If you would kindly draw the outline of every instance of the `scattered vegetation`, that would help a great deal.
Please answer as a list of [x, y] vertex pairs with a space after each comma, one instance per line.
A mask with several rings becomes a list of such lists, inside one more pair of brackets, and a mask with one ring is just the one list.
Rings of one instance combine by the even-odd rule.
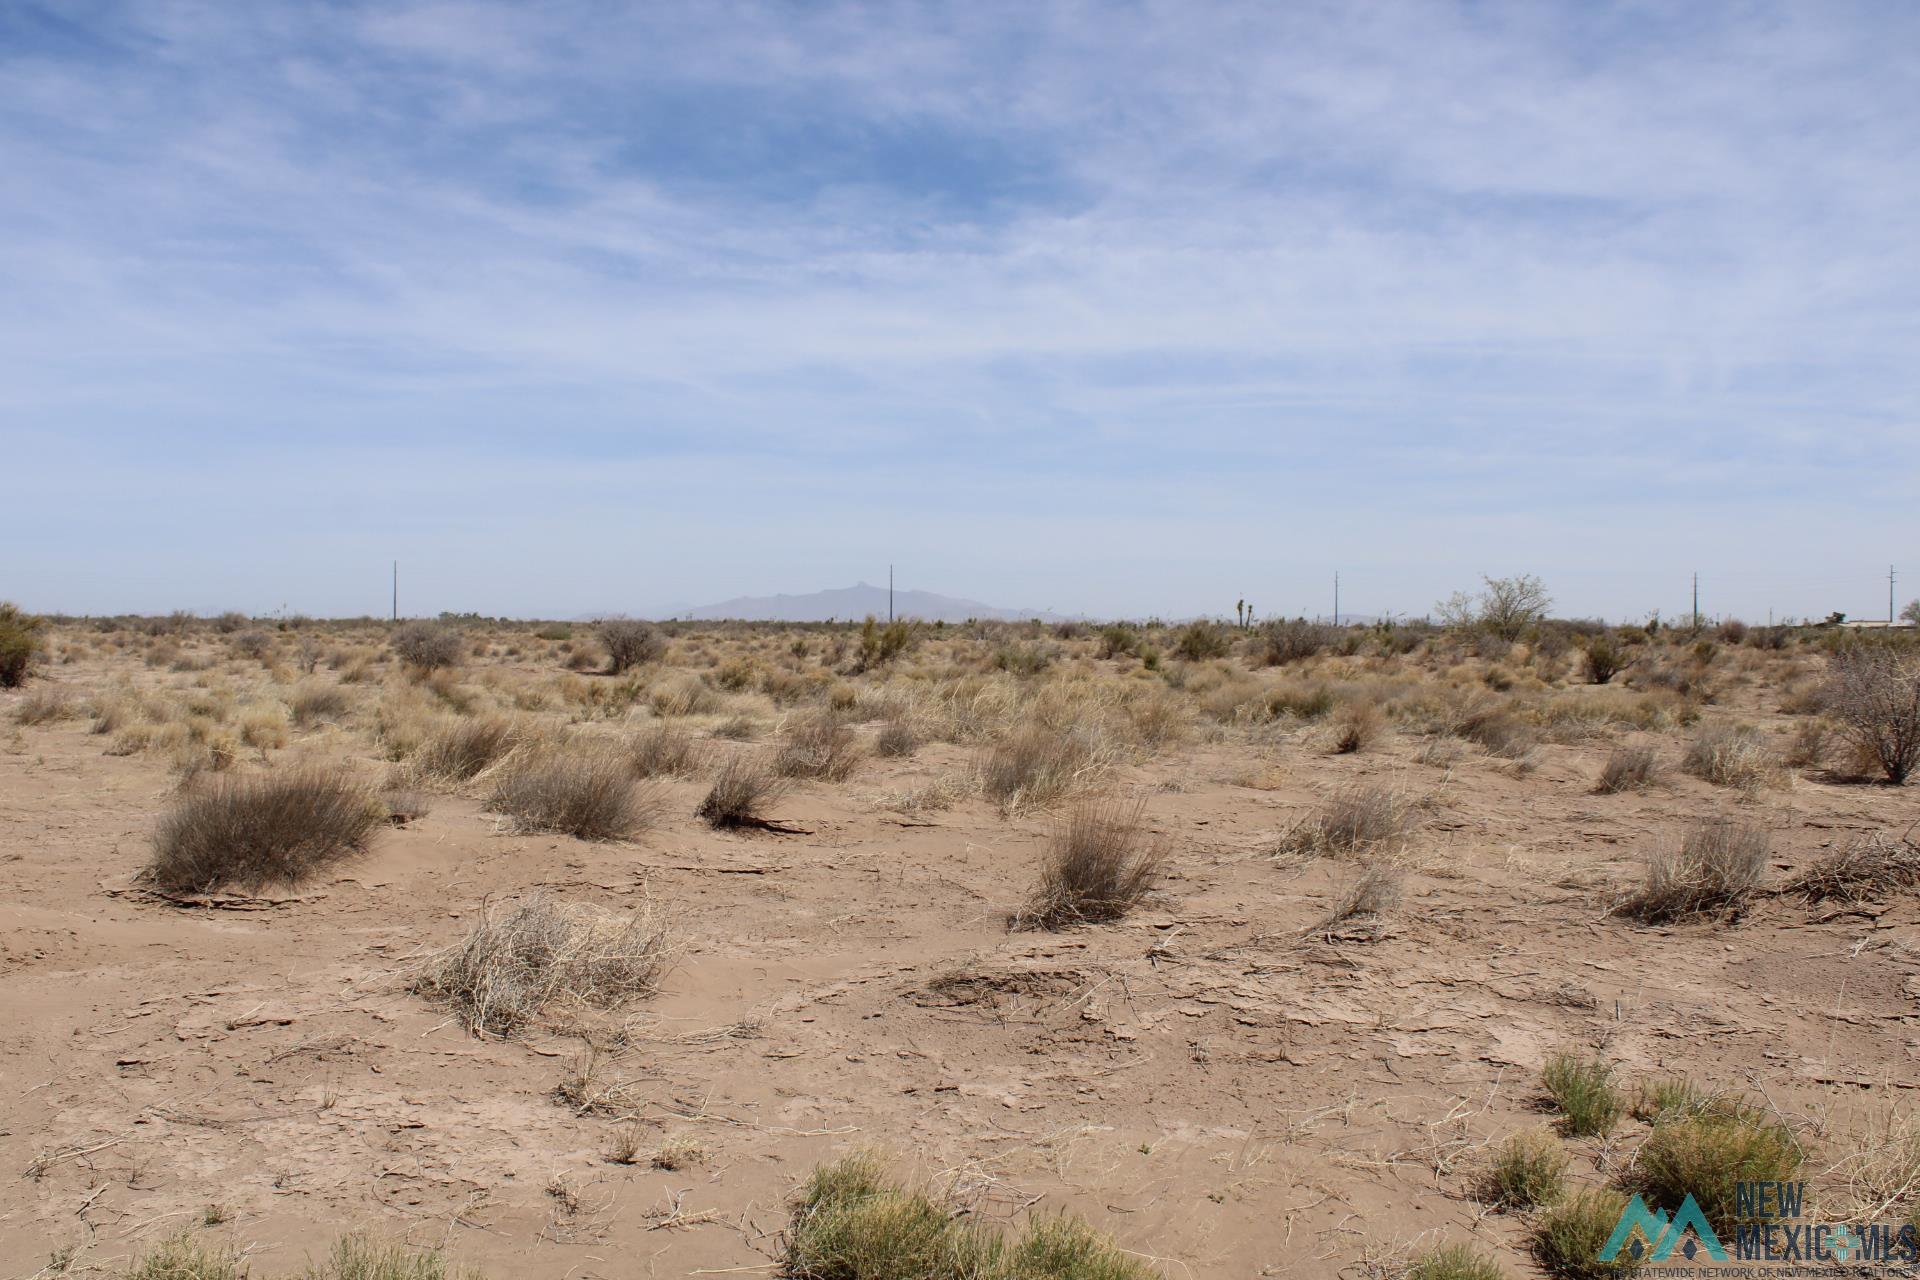
[[882, 624], [869, 614], [862, 625], [853, 665], [855, 674], [871, 671], [889, 664], [908, 650], [916, 638], [914, 625], [901, 618]]
[[766, 828], [772, 825], [763, 810], [785, 792], [785, 783], [764, 759], [742, 753], [730, 756], [722, 767], [708, 793], [696, 810], [696, 815], [717, 829]]
[[393, 630], [390, 640], [391, 649], [403, 663], [418, 672], [430, 672], [455, 666], [461, 661], [465, 647], [462, 635], [457, 629], [444, 624], [421, 621], [404, 623]]
[[792, 1201], [784, 1262], [786, 1274], [798, 1280], [1152, 1280], [1156, 1272], [1076, 1219], [1036, 1217], [1017, 1237], [958, 1216], [922, 1193], [907, 1190], [889, 1180], [881, 1163], [873, 1155], [859, 1154], [816, 1168]]
[[1717, 785], [1753, 790], [1765, 784], [1776, 771], [1777, 765], [1763, 738], [1751, 727], [1722, 724], [1702, 730], [1690, 743], [1683, 758], [1683, 768], [1687, 772]]
[[626, 618], [606, 618], [596, 624], [596, 633], [607, 651], [609, 673], [618, 675], [642, 664], [659, 660], [665, 654], [666, 642], [658, 630], [647, 622]]
[[153, 837], [153, 852], [142, 879], [165, 893], [204, 894], [234, 886], [254, 894], [270, 886], [295, 886], [323, 870], [366, 850], [370, 834], [385, 819], [385, 810], [371, 790], [341, 771], [302, 767], [281, 773], [198, 778], [160, 822]]
[[787, 726], [775, 758], [775, 769], [782, 777], [842, 781], [850, 777], [863, 755], [857, 734], [843, 715], [829, 708], [792, 719]]
[[1786, 892], [1799, 894], [1812, 904], [1828, 901], [1854, 902], [1872, 900], [1892, 893], [1920, 889], [1920, 844], [1909, 837], [1896, 838], [1875, 831], [1823, 856], [1788, 882]]
[[635, 733], [629, 741], [629, 756], [635, 775], [644, 778], [673, 777], [686, 779], [699, 776], [707, 767], [709, 754], [704, 744], [684, 729], [665, 723], [656, 723]]
[[1652, 783], [1656, 775], [1656, 757], [1652, 748], [1621, 746], [1612, 750], [1595, 786], [1596, 793], [1607, 794], [1644, 790]]
[[1405, 1274], [1405, 1280], [1503, 1280], [1504, 1272], [1495, 1260], [1468, 1244], [1452, 1244], [1427, 1250], [1414, 1259]]
[[655, 990], [674, 959], [670, 928], [651, 903], [636, 911], [615, 911], [588, 904], [568, 904], [537, 895], [519, 906], [490, 906], [461, 942], [434, 957], [413, 980], [413, 991], [447, 1005], [472, 1033], [511, 1037], [534, 1026], [555, 1005], [604, 1009]]
[[41, 654], [46, 624], [43, 619], [26, 613], [10, 602], [0, 602], [0, 688], [19, 688], [27, 682]]
[[1767, 1112], [1739, 1099], [1719, 1098], [1693, 1112], [1658, 1120], [1623, 1177], [1627, 1189], [1643, 1194], [1650, 1204], [1673, 1211], [1690, 1193], [1715, 1231], [1728, 1233], [1739, 1219], [1735, 1187], [1741, 1182], [1784, 1182], [1794, 1180], [1803, 1160], [1802, 1148], [1786, 1126]]
[[486, 716], [468, 719], [458, 718], [445, 721], [425, 738], [409, 759], [413, 768], [420, 777], [448, 782], [463, 782], [474, 778], [506, 755], [512, 748], [516, 735], [515, 723], [506, 717]]
[[1356, 782], [1337, 789], [1317, 813], [1294, 827], [1281, 842], [1280, 853], [1303, 856], [1322, 855], [1349, 856], [1369, 852], [1390, 852], [1408, 837], [1414, 826], [1414, 808], [1397, 793], [1389, 789]]
[[1550, 1133], [1543, 1130], [1530, 1130], [1513, 1135], [1494, 1152], [1483, 1180], [1481, 1194], [1486, 1201], [1502, 1209], [1513, 1211], [1529, 1210], [1556, 1202], [1563, 1195], [1568, 1157], [1560, 1142]]
[[1658, 851], [1649, 858], [1643, 884], [1614, 909], [1617, 913], [1648, 923], [1660, 923], [1699, 915], [1728, 913], [1744, 904], [1757, 890], [1771, 850], [1771, 836], [1764, 828], [1727, 821], [1707, 821], [1689, 829], [1677, 851]]
[[1009, 813], [1021, 808], [1051, 804], [1103, 774], [1108, 763], [1107, 753], [1091, 728], [1062, 729], [1036, 720], [1015, 727], [990, 748], [980, 768], [982, 792]]
[[1618, 1280], [1637, 1269], [1640, 1263], [1624, 1250], [1614, 1261], [1602, 1262], [1598, 1258], [1628, 1202], [1627, 1196], [1609, 1188], [1583, 1188], [1545, 1210], [1534, 1221], [1530, 1241], [1535, 1258], [1548, 1274], [1567, 1280]]
[[1625, 1108], [1621, 1097], [1613, 1082], [1612, 1066], [1601, 1059], [1562, 1051], [1548, 1058], [1542, 1070], [1542, 1084], [1548, 1096], [1564, 1117], [1563, 1126], [1569, 1137], [1603, 1137], [1617, 1124]]
[[1920, 759], [1920, 656], [1877, 645], [1861, 645], [1835, 656], [1825, 699], [1829, 713], [1864, 757], [1874, 762], [1893, 785], [1903, 785]]
[[1141, 803], [1101, 798], [1082, 803], [1054, 832], [1043, 862], [1040, 883], [1027, 903], [1012, 919], [1016, 929], [1058, 929], [1080, 924], [1103, 923], [1124, 917], [1149, 891], [1165, 856], [1144, 831]]
[[614, 840], [629, 837], [653, 819], [656, 801], [636, 786], [630, 761], [608, 746], [579, 743], [536, 744], [507, 759], [496, 774], [486, 803], [489, 809], [511, 816], [521, 831], [560, 833], [587, 840]]

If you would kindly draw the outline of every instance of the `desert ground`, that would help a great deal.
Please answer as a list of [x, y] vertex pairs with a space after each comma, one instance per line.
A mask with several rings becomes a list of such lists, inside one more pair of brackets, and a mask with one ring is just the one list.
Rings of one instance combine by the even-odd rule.
[[[1843, 635], [1824, 629], [1526, 627], [1514, 640], [1464, 628], [1164, 626], [663, 624], [620, 673], [594, 624], [451, 619], [430, 625], [452, 650], [409, 663], [386, 622], [175, 618], [54, 619], [34, 678], [0, 696], [0, 1265], [7, 1276], [120, 1275], [180, 1236], [236, 1252], [253, 1276], [296, 1274], [345, 1231], [408, 1242], [493, 1278], [791, 1274], [792, 1196], [814, 1168], [860, 1150], [967, 1222], [1009, 1231], [1060, 1214], [1079, 1216], [1153, 1276], [1399, 1276], [1439, 1245], [1468, 1244], [1510, 1276], [1540, 1274], [1539, 1206], [1501, 1205], [1487, 1182], [1503, 1143], [1528, 1133], [1564, 1151], [1569, 1186], [1625, 1187], [1661, 1117], [1641, 1104], [1643, 1084], [1679, 1080], [1750, 1106], [1793, 1135], [1812, 1194], [1832, 1213], [1912, 1219], [1920, 1167], [1920, 907], [1910, 882], [1822, 895], [1806, 876], [1864, 848], [1909, 868], [1920, 787], [1887, 785], [1834, 726], [1823, 689]], [[307, 770], [347, 779], [384, 807], [359, 849], [291, 883], [171, 889], [148, 872], [163, 824], [197, 796]], [[611, 995], [563, 988], [502, 1031], [426, 979], [478, 925], [532, 904], [593, 921], [643, 921], [657, 974]], [[1107, 919], [1036, 916], [1043, 865], [1076, 821], [1106, 821], [1142, 868], [1141, 894]], [[524, 760], [621, 759], [624, 830], [598, 839], [542, 828], [502, 796]], [[1668, 911], [1646, 901], [1649, 867], [1716, 822], [1760, 846], [1757, 882]], [[1604, 1064], [1627, 1106], [1602, 1132], [1581, 1132], [1542, 1090], [1554, 1054]], [[730, 764], [770, 786], [746, 826], [715, 826], [696, 813]], [[1598, 635], [1623, 668], [1601, 685], [1585, 660]], [[1611, 760], [1626, 785], [1597, 789]]]

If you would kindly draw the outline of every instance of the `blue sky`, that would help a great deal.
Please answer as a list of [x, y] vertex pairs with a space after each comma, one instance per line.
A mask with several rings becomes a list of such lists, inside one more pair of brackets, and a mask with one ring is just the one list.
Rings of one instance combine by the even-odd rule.
[[1109, 614], [1324, 611], [1337, 568], [1348, 609], [1416, 613], [1482, 574], [1539, 573], [1570, 614], [1678, 613], [1697, 568], [1707, 610], [1747, 616], [1883, 611], [1887, 563], [1904, 561], [1920, 595], [1920, 8], [1904, 3], [674, 4], [0, 3], [0, 437], [6, 458], [0, 594], [41, 610], [383, 610], [388, 561], [402, 560], [404, 609], [575, 616], [883, 580], [1014, 606]]

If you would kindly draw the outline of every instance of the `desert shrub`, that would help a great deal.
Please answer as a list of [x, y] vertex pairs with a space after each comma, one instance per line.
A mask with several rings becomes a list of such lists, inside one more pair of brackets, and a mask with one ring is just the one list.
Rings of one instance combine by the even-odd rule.
[[27, 681], [42, 652], [43, 646], [42, 634], [46, 625], [43, 619], [26, 613], [10, 602], [0, 602], [0, 688], [18, 688]]
[[395, 826], [405, 826], [431, 813], [431, 801], [426, 793], [406, 786], [391, 784], [378, 795], [388, 822]]
[[1173, 646], [1174, 655], [1188, 661], [1202, 661], [1225, 656], [1231, 649], [1230, 635], [1225, 628], [1207, 620], [1196, 620], [1182, 627], [1177, 634]]
[[1682, 766], [1687, 772], [1717, 785], [1752, 790], [1761, 786], [1775, 773], [1776, 766], [1773, 756], [1763, 738], [1751, 727], [1721, 724], [1703, 729], [1691, 741], [1683, 757]]
[[255, 661], [263, 660], [272, 652], [274, 640], [271, 634], [263, 630], [254, 629], [240, 632], [231, 638], [230, 645], [237, 656]]
[[1356, 879], [1343, 891], [1330, 912], [1307, 932], [1327, 939], [1372, 942], [1384, 936], [1389, 916], [1403, 901], [1405, 877], [1402, 871], [1383, 861], [1363, 865]]
[[419, 744], [412, 753], [411, 762], [420, 777], [448, 782], [463, 782], [473, 778], [507, 754], [513, 745], [517, 732], [514, 722], [504, 717], [490, 716], [468, 719], [444, 719]]
[[1040, 884], [1012, 921], [1017, 929], [1060, 929], [1071, 925], [1108, 922], [1125, 916], [1149, 891], [1165, 855], [1145, 833], [1140, 803], [1098, 798], [1079, 805], [1054, 831], [1042, 864]]
[[1791, 743], [1784, 757], [1785, 764], [1798, 768], [1810, 768], [1819, 765], [1826, 756], [1832, 731], [1832, 725], [1822, 718], [1812, 717], [1800, 721], [1795, 729]]
[[1612, 1130], [1625, 1109], [1620, 1095], [1613, 1083], [1611, 1065], [1601, 1059], [1564, 1052], [1550, 1056], [1542, 1068], [1542, 1084], [1546, 1093], [1563, 1115], [1563, 1125], [1570, 1137], [1603, 1136]]
[[1651, 784], [1656, 774], [1656, 757], [1652, 748], [1621, 746], [1611, 752], [1596, 783], [1595, 792], [1602, 794], [1616, 794], [1621, 792], [1642, 790]]
[[721, 710], [724, 705], [723, 697], [705, 681], [689, 673], [678, 673], [661, 680], [647, 691], [647, 702], [657, 716], [674, 717], [707, 714]]
[[1810, 904], [1833, 900], [1854, 903], [1920, 887], [1920, 844], [1909, 838], [1892, 838], [1881, 832], [1874, 832], [1826, 854], [1787, 883], [1785, 891], [1802, 895]]
[[1585, 647], [1582, 659], [1583, 669], [1590, 683], [1601, 685], [1609, 684], [1612, 680], [1629, 662], [1626, 648], [1610, 633], [1602, 633], [1591, 638]]
[[1279, 666], [1316, 656], [1331, 647], [1338, 634], [1337, 630], [1329, 625], [1298, 618], [1290, 620], [1271, 620], [1259, 625], [1254, 650], [1257, 661], [1264, 666]]
[[262, 751], [284, 747], [290, 739], [289, 725], [286, 712], [276, 703], [254, 705], [242, 711], [237, 722], [241, 741], [246, 745]]
[[1517, 760], [1525, 758], [1537, 746], [1537, 737], [1532, 729], [1507, 711], [1494, 709], [1480, 709], [1463, 714], [1455, 729], [1457, 735], [1479, 745], [1491, 755], [1499, 758]]
[[1404, 1280], [1503, 1280], [1504, 1272], [1495, 1260], [1467, 1244], [1454, 1244], [1432, 1248], [1418, 1255], [1406, 1270]]
[[75, 717], [79, 712], [70, 695], [64, 689], [43, 687], [28, 693], [21, 698], [15, 709], [15, 720], [23, 726], [39, 725]]
[[567, 904], [538, 894], [519, 906], [490, 906], [460, 942], [431, 958], [413, 979], [414, 992], [448, 1005], [473, 1034], [515, 1035], [535, 1025], [552, 1005], [563, 1004], [603, 1009], [654, 991], [675, 958], [670, 927], [651, 902], [635, 911], [616, 911], [589, 904]]
[[1386, 731], [1386, 717], [1378, 706], [1369, 701], [1353, 701], [1340, 704], [1327, 725], [1329, 749], [1336, 754], [1357, 753], [1375, 744]]
[[560, 833], [588, 840], [625, 839], [649, 823], [654, 815], [653, 796], [643, 795], [635, 783], [630, 762], [611, 747], [581, 743], [538, 744], [506, 760], [495, 776], [486, 807], [511, 816], [519, 830]]
[[696, 810], [696, 816], [718, 829], [767, 827], [770, 821], [762, 811], [784, 792], [786, 784], [764, 759], [735, 753], [722, 766], [710, 790]]
[[978, 769], [984, 795], [1010, 813], [1023, 807], [1049, 804], [1071, 793], [1105, 772], [1110, 754], [1091, 727], [1064, 729], [1033, 720], [1017, 726], [988, 750]]
[[1831, 716], [1865, 756], [1873, 760], [1892, 784], [1903, 784], [1920, 759], [1920, 659], [1885, 646], [1862, 646], [1838, 654], [1833, 660], [1826, 698]]
[[596, 633], [608, 655], [608, 671], [613, 674], [621, 674], [636, 666], [658, 660], [665, 653], [666, 643], [658, 629], [643, 621], [624, 618], [606, 618], [596, 623]]
[[1698, 1113], [1656, 1124], [1624, 1176], [1628, 1189], [1642, 1193], [1652, 1205], [1674, 1211], [1690, 1193], [1715, 1231], [1726, 1233], [1740, 1220], [1735, 1189], [1740, 1182], [1791, 1182], [1800, 1168], [1804, 1153], [1790, 1131], [1768, 1113], [1736, 1099], [1719, 1099]]
[[1266, 692], [1263, 704], [1269, 717], [1287, 716], [1306, 721], [1316, 721], [1324, 718], [1331, 713], [1336, 704], [1332, 689], [1326, 684], [1317, 682], [1309, 684], [1290, 682], [1274, 686]]
[[1628, 1202], [1627, 1196], [1607, 1188], [1584, 1188], [1544, 1211], [1534, 1221], [1529, 1241], [1534, 1256], [1546, 1272], [1563, 1280], [1619, 1280], [1638, 1268], [1640, 1262], [1624, 1249], [1614, 1261], [1598, 1260]]
[[116, 1274], [115, 1280], [245, 1280], [247, 1274], [240, 1253], [227, 1243], [197, 1236], [189, 1229], [170, 1235], [139, 1256], [125, 1269]]
[[404, 623], [393, 630], [389, 640], [390, 646], [397, 657], [409, 667], [421, 672], [430, 672], [454, 666], [460, 662], [465, 647], [460, 631], [447, 625], [423, 621]]
[[863, 622], [853, 664], [856, 674], [870, 671], [886, 665], [907, 651], [917, 639], [917, 629], [908, 621], [901, 619], [882, 624], [869, 614]]
[[816, 1168], [791, 1201], [791, 1218], [786, 1237], [785, 1274], [807, 1280], [1150, 1280], [1156, 1273], [1075, 1218], [1032, 1218], [1019, 1236], [1005, 1234], [962, 1217], [921, 1194], [891, 1183], [877, 1157], [862, 1152]]
[[876, 740], [876, 754], [886, 758], [899, 758], [910, 757], [916, 753], [920, 745], [919, 738], [912, 724], [905, 720], [895, 719], [884, 723], [879, 730]]
[[706, 768], [709, 753], [706, 746], [685, 730], [663, 723], [657, 723], [635, 733], [628, 741], [629, 757], [636, 775], [645, 778], [668, 776], [682, 778], [697, 777]]
[[335, 718], [345, 713], [349, 706], [349, 699], [345, 690], [338, 686], [315, 681], [307, 681], [295, 687], [286, 699], [295, 724], [304, 727], [324, 719]]
[[1413, 807], [1393, 790], [1354, 782], [1335, 791], [1316, 813], [1295, 826], [1282, 840], [1279, 851], [1284, 854], [1307, 855], [1321, 854], [1346, 855], [1391, 848], [1403, 841], [1415, 825]]
[[301, 1280], [482, 1280], [481, 1273], [472, 1269], [454, 1267], [438, 1249], [382, 1239], [366, 1233], [353, 1233], [339, 1239], [322, 1263], [307, 1268]]
[[158, 824], [143, 879], [166, 893], [209, 893], [233, 885], [255, 894], [268, 885], [296, 885], [320, 871], [365, 850], [370, 834], [382, 819], [382, 809], [369, 789], [342, 772], [310, 768], [279, 773], [197, 780]]
[[1713, 1103], [1714, 1099], [1701, 1091], [1690, 1078], [1680, 1075], [1642, 1080], [1638, 1096], [1631, 1109], [1635, 1118], [1654, 1124], [1698, 1114]]
[[1560, 1142], [1550, 1133], [1539, 1129], [1513, 1135], [1496, 1150], [1482, 1179], [1481, 1194], [1487, 1202], [1506, 1210], [1528, 1210], [1557, 1201], [1563, 1193], [1568, 1157]]
[[1528, 574], [1500, 579], [1483, 576], [1483, 589], [1477, 594], [1459, 592], [1436, 606], [1435, 613], [1445, 625], [1460, 629], [1475, 629], [1506, 643], [1517, 641], [1528, 627], [1543, 620], [1552, 602], [1541, 580]]
[[1114, 623], [1100, 628], [1098, 655], [1104, 660], [1137, 655], [1141, 642], [1139, 634], [1134, 628], [1122, 623]]
[[851, 775], [862, 757], [861, 745], [855, 731], [842, 715], [827, 709], [789, 721], [775, 757], [775, 769], [783, 777], [841, 781]]
[[1650, 924], [1698, 915], [1722, 913], [1738, 908], [1756, 892], [1770, 852], [1770, 835], [1764, 828], [1725, 821], [1709, 821], [1697, 825], [1686, 834], [1678, 851], [1660, 851], [1649, 858], [1642, 886], [1615, 908], [1618, 913]]

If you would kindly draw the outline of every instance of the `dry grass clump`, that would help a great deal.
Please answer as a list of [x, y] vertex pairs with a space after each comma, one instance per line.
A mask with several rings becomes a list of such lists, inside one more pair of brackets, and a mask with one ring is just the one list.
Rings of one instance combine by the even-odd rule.
[[24, 695], [15, 708], [15, 720], [23, 726], [32, 726], [55, 722], [75, 717], [79, 714], [79, 709], [66, 691], [59, 688], [42, 686]]
[[785, 793], [786, 781], [778, 776], [767, 761], [756, 756], [736, 754], [727, 759], [706, 796], [696, 810], [696, 815], [716, 829], [768, 828], [773, 825], [762, 810]]
[[1348, 754], [1357, 753], [1373, 746], [1386, 731], [1386, 717], [1377, 705], [1369, 701], [1351, 701], [1340, 704], [1327, 723], [1327, 749], [1334, 754]]
[[210, 893], [233, 885], [253, 894], [270, 885], [295, 885], [324, 869], [365, 850], [370, 834], [383, 819], [383, 810], [369, 788], [340, 771], [304, 767], [279, 773], [197, 780], [160, 822], [153, 837], [153, 854], [141, 878], [164, 892], [179, 894]]
[[1362, 867], [1358, 876], [1343, 893], [1329, 914], [1308, 931], [1310, 935], [1333, 941], [1374, 942], [1385, 936], [1389, 917], [1404, 899], [1404, 872], [1386, 863], [1369, 863]]
[[1829, 852], [1786, 884], [1785, 891], [1802, 895], [1811, 904], [1830, 900], [1853, 902], [1869, 900], [1895, 892], [1920, 888], [1920, 844], [1909, 838], [1893, 838], [1880, 831], [1850, 842], [1845, 848]]
[[508, 758], [494, 777], [486, 807], [511, 816], [520, 831], [560, 833], [587, 840], [614, 840], [628, 837], [651, 822], [656, 807], [652, 796], [643, 794], [635, 782], [629, 759], [609, 746], [580, 743], [550, 743], [536, 745]]
[[241, 741], [246, 745], [262, 752], [285, 747], [290, 739], [290, 729], [287, 714], [279, 704], [263, 702], [249, 706], [238, 714], [236, 723]]
[[1869, 1120], [1863, 1131], [1848, 1135], [1839, 1145], [1839, 1157], [1821, 1176], [1818, 1203], [1842, 1221], [1879, 1221], [1891, 1213], [1920, 1232], [1920, 1116], [1890, 1112]]
[[690, 673], [680, 673], [667, 677], [647, 690], [647, 701], [656, 716], [675, 717], [710, 714], [723, 709], [723, 700], [720, 693], [699, 677]]
[[1429, 1248], [1414, 1259], [1404, 1272], [1404, 1280], [1505, 1280], [1505, 1273], [1497, 1261], [1468, 1244], [1454, 1244]]
[[1765, 785], [1777, 772], [1777, 764], [1762, 737], [1750, 727], [1724, 724], [1702, 729], [1689, 744], [1681, 766], [1689, 773], [1717, 785], [1753, 790]]
[[471, 1033], [513, 1036], [535, 1025], [551, 1006], [563, 1004], [604, 1010], [633, 997], [654, 992], [674, 960], [672, 934], [663, 916], [650, 902], [633, 911], [616, 911], [590, 904], [563, 903], [538, 894], [519, 906], [490, 906], [459, 943], [432, 958], [410, 985], [413, 992], [447, 1004]]
[[1013, 916], [1012, 926], [1019, 929], [1059, 929], [1079, 924], [1104, 923], [1124, 917], [1150, 890], [1165, 857], [1164, 850], [1150, 840], [1142, 822], [1142, 804], [1098, 797], [1078, 806], [1054, 832], [1042, 865], [1040, 882], [1026, 904]]
[[1089, 725], [1062, 728], [1036, 720], [1020, 724], [989, 749], [979, 767], [983, 794], [1007, 812], [1050, 804], [1102, 777], [1111, 764], [1111, 751], [1097, 729]]
[[876, 736], [875, 753], [884, 758], [905, 758], [913, 756], [920, 746], [920, 738], [912, 724], [905, 719], [894, 719], [883, 724]]
[[1481, 1194], [1488, 1203], [1508, 1211], [1523, 1211], [1556, 1202], [1563, 1194], [1568, 1157], [1560, 1142], [1549, 1131], [1531, 1130], [1512, 1135], [1494, 1154], [1482, 1179]]
[[389, 643], [396, 656], [409, 667], [419, 672], [429, 672], [454, 666], [460, 662], [465, 646], [462, 635], [457, 629], [441, 624], [417, 621], [403, 624], [392, 632]]
[[1076, 1218], [1032, 1218], [1018, 1237], [972, 1222], [921, 1194], [892, 1183], [878, 1157], [862, 1152], [816, 1168], [792, 1200], [783, 1272], [799, 1280], [1153, 1280], [1157, 1273]]
[[1835, 656], [1825, 698], [1829, 713], [1863, 756], [1875, 762], [1892, 784], [1902, 785], [1920, 760], [1920, 656], [1903, 654], [1882, 646], [1861, 646]]
[[862, 749], [855, 731], [842, 715], [829, 708], [804, 716], [796, 717], [788, 723], [775, 757], [774, 766], [781, 777], [841, 781], [850, 776], [862, 758]]
[[304, 728], [322, 720], [337, 718], [346, 712], [350, 704], [347, 692], [338, 686], [315, 681], [306, 681], [295, 687], [286, 699], [294, 723]]
[[1297, 855], [1352, 855], [1373, 851], [1390, 852], [1409, 836], [1415, 825], [1414, 806], [1391, 789], [1353, 782], [1335, 791], [1317, 813], [1297, 824], [1281, 841], [1279, 853]]
[[508, 718], [495, 716], [469, 719], [445, 719], [422, 740], [412, 754], [410, 762], [417, 776], [450, 783], [471, 780], [512, 750], [517, 734], [516, 724]]
[[[305, 1266], [298, 1280], [484, 1280], [479, 1271], [453, 1267], [439, 1250], [379, 1239], [369, 1234], [353, 1233], [339, 1239], [322, 1262]], [[262, 1276], [240, 1251], [223, 1242], [198, 1236], [189, 1229], [166, 1238], [114, 1275], [114, 1280], [245, 1280]], [[205, 1216], [208, 1226], [224, 1220], [210, 1206]]]
[[608, 617], [595, 626], [598, 637], [608, 653], [608, 669], [611, 674], [619, 674], [644, 663], [658, 660], [665, 653], [666, 643], [659, 631], [649, 624], [638, 620]]
[[1454, 730], [1458, 736], [1476, 743], [1494, 757], [1511, 760], [1523, 760], [1536, 748], [1538, 740], [1535, 731], [1506, 710], [1490, 709], [1470, 712], [1461, 718]]
[[1617, 913], [1648, 923], [1660, 923], [1699, 915], [1722, 914], [1737, 909], [1756, 892], [1770, 852], [1771, 836], [1764, 828], [1727, 821], [1711, 821], [1699, 824], [1686, 834], [1678, 851], [1662, 851], [1650, 856], [1643, 885], [1613, 909]]
[[695, 778], [707, 768], [709, 753], [707, 747], [686, 730], [663, 723], [655, 723], [635, 733], [628, 741], [629, 758], [636, 775], [645, 778], [668, 777]]
[[1595, 785], [1595, 791], [1600, 794], [1615, 794], [1623, 792], [1644, 790], [1652, 783], [1656, 775], [1656, 755], [1650, 747], [1620, 746], [1612, 751]]

